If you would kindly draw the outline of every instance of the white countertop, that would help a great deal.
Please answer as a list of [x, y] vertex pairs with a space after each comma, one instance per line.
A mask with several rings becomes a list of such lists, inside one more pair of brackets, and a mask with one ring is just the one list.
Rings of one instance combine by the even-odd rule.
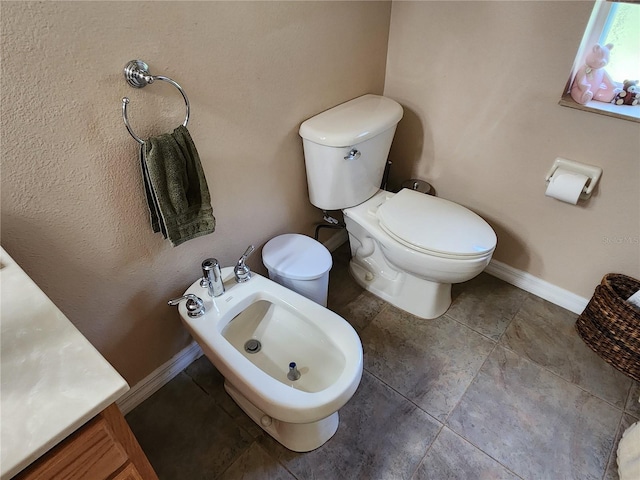
[[4, 250], [0, 247], [0, 430], [0, 480], [8, 480], [116, 400], [130, 388], [125, 381]]

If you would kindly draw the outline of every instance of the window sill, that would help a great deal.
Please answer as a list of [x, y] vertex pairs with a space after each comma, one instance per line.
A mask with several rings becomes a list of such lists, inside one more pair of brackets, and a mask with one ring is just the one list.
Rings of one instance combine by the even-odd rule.
[[580, 104], [574, 101], [570, 94], [566, 93], [559, 101], [560, 105], [585, 111], [604, 115], [634, 122], [640, 123], [640, 106], [618, 105], [595, 101], [591, 101], [585, 105]]

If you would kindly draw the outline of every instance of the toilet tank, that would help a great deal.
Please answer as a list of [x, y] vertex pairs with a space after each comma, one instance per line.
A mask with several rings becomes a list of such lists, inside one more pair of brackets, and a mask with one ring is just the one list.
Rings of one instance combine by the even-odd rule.
[[350, 207], [364, 202], [379, 190], [396, 127], [403, 115], [402, 107], [396, 102], [386, 97], [368, 94], [349, 101], [319, 114], [303, 122], [299, 130], [303, 143], [310, 202], [317, 207], [326, 210], [336, 210]]

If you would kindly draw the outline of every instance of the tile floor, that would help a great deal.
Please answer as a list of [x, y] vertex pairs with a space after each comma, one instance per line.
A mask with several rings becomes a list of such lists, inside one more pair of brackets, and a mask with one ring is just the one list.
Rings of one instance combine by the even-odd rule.
[[348, 247], [335, 251], [328, 306], [353, 324], [362, 339], [365, 369], [360, 387], [349, 403], [340, 410], [340, 426], [335, 436], [318, 450], [301, 454], [286, 450], [254, 424], [224, 392], [222, 377], [205, 357], [201, 357], [126, 417], [161, 480], [233, 479], [326, 480], [351, 479], [524, 479], [528, 480], [595, 479], [616, 480], [615, 450], [621, 433], [640, 418], [640, 386], [604, 362], [581, 341], [574, 329], [576, 315], [485, 274], [454, 288], [454, 302], [446, 314], [436, 320], [424, 321], [397, 309], [358, 287], [348, 275]]

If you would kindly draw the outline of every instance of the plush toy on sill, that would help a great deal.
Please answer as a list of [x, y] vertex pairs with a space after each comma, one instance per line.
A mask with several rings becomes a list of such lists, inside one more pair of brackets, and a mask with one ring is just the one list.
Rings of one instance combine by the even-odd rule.
[[638, 80], [625, 80], [623, 84], [623, 90], [617, 94], [613, 102], [617, 105], [628, 105], [633, 106], [640, 105], [640, 85], [638, 85]]
[[608, 64], [613, 44], [608, 44], [604, 46], [596, 44], [588, 54], [585, 60], [585, 64], [577, 72], [570, 91], [572, 99], [581, 104], [585, 104], [592, 100], [610, 103], [622, 89], [613, 81], [604, 68]]

